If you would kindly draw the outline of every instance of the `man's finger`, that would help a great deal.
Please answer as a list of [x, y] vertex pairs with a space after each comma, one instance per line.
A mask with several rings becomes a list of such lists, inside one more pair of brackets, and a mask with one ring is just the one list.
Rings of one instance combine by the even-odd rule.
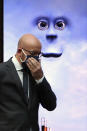
[[36, 59], [32, 58], [31, 58], [30, 57], [29, 62], [33, 64], [32, 65], [36, 66], [35, 67], [40, 65], [40, 61], [39, 63]]

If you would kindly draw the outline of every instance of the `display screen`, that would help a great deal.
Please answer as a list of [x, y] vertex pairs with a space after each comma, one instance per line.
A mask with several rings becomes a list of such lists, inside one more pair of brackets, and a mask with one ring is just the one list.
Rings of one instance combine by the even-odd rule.
[[51, 131], [87, 131], [87, 0], [31, 0], [4, 0], [4, 61], [6, 61], [16, 53], [18, 41], [20, 37], [24, 34], [29, 33], [34, 35], [41, 41], [42, 45], [42, 52], [47, 53], [62, 53], [61, 57], [56, 58], [52, 57], [47, 58], [42, 56], [41, 58], [41, 62], [44, 74], [46, 78], [50, 84], [57, 97], [57, 106], [55, 110], [51, 112], [48, 111], [41, 106], [39, 110], [39, 125], [41, 128], [41, 118], [44, 117], [47, 122], [47, 127], [49, 127]]

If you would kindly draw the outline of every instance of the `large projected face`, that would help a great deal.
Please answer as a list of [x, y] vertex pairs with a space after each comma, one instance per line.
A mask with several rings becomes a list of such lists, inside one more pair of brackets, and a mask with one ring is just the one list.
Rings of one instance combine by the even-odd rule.
[[87, 5], [87, 0], [43, 0], [45, 1], [39, 0], [31, 0], [33, 1], [27, 0], [20, 0], [22, 1], [16, 0], [5, 0], [4, 5], [5, 6], [4, 11], [4, 44], [5, 60], [12, 56], [11, 55], [15, 53], [17, 45], [18, 39], [25, 33], [31, 33], [35, 35], [42, 43], [43, 48], [42, 51], [45, 52], [54, 52], [63, 53], [61, 57], [57, 59], [42, 59], [42, 64], [44, 72], [51, 85], [57, 96], [58, 100], [58, 105], [56, 109], [53, 113], [50, 114], [49, 112], [41, 110], [40, 116], [46, 116], [47, 119], [50, 127], [54, 127], [56, 131], [57, 131], [57, 129], [61, 131], [74, 131], [72, 130], [86, 131], [87, 129], [86, 122], [87, 124], [87, 94], [86, 96], [87, 90]]
[[[72, 0], [45, 0], [43, 3], [42, 0], [32, 0], [32, 2], [28, 0], [26, 0], [26, 2], [23, 0], [21, 2], [17, 0], [9, 1], [5, 0], [7, 4], [5, 4], [6, 8], [5, 7], [6, 12], [5, 23], [5, 28], [10, 30], [14, 32], [13, 34], [9, 34], [10, 38], [16, 36], [16, 40], [21, 34], [29, 32], [33, 34], [38, 37], [41, 41], [43, 45], [43, 50], [46, 51], [52, 50], [53, 51], [58, 52], [62, 52], [64, 48], [65, 44], [66, 46], [65, 41], [69, 46], [73, 41], [73, 44], [77, 45], [79, 42], [80, 41], [84, 39], [87, 39], [86, 34], [87, 34], [86, 25], [87, 17], [86, 0], [76, 0], [78, 1]], [[15, 46], [14, 41], [12, 45], [14, 48]], [[77, 38], [77, 43], [75, 43], [76, 41]], [[7, 25], [9, 22], [9, 26]]]

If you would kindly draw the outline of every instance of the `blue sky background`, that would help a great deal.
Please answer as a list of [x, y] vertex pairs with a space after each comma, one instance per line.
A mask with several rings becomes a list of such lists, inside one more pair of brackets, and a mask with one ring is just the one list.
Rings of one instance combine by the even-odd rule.
[[[51, 130], [60, 131], [86, 131], [87, 129], [87, 9], [86, 4], [87, 6], [87, 0], [43, 0], [45, 1], [39, 0], [31, 0], [33, 1], [25, 0], [4, 0], [4, 61], [8, 60], [11, 56], [15, 54], [17, 48], [17, 44], [19, 39], [22, 35], [26, 33], [30, 33], [34, 34], [37, 38], [39, 38], [41, 42], [43, 47], [42, 51], [47, 52], [63, 52], [63, 54], [60, 58], [56, 59], [50, 58], [51, 59], [42, 58], [42, 67], [45, 75], [48, 81], [50, 82], [51, 86], [57, 97], [57, 107], [53, 112], [49, 112], [40, 106], [39, 117], [39, 124], [41, 124], [41, 117], [46, 117], [48, 126], [54, 128]], [[46, 17], [49, 22], [49, 27], [48, 29], [43, 31], [38, 29], [36, 22], [35, 24], [35, 19], [39, 16], [42, 17], [42, 16]], [[67, 23], [64, 30], [61, 31], [54, 28], [54, 19], [56, 18], [60, 18], [61, 16], [65, 18], [67, 18]], [[45, 36], [49, 34], [53, 35], [55, 34], [57, 35], [57, 39], [53, 41], [48, 41]]]

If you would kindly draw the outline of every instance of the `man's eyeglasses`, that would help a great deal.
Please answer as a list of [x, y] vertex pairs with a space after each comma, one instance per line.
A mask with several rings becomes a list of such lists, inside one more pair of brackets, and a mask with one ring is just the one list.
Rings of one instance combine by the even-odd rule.
[[38, 56], [39, 58], [43, 55], [42, 54], [41, 52], [39, 53], [38, 53], [34, 51], [27, 50], [23, 48], [22, 49], [26, 51], [32, 56]]

